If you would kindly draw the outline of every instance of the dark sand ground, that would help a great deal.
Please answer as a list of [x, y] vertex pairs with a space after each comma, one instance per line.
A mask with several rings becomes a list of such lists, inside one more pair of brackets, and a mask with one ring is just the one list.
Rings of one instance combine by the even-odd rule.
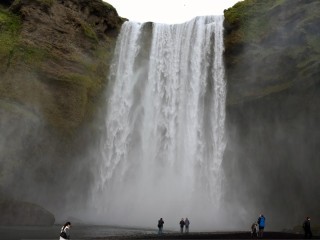
[[[71, 230], [71, 240], [127, 240], [168, 239], [174, 240], [175, 239], [257, 239], [255, 238], [251, 238], [250, 232], [239, 231], [227, 232], [191, 232], [187, 234], [185, 233], [181, 234], [176, 231], [166, 232], [162, 235], [157, 235], [157, 229], [144, 229], [124, 228], [105, 226], [74, 226]], [[60, 225], [53, 225], [55, 226], [42, 227], [32, 226], [26, 227], [12, 226], [10, 227], [0, 226], [0, 240], [59, 240]], [[300, 234], [296, 234], [281, 232], [265, 232], [263, 239], [302, 239], [305, 237]], [[314, 239], [320, 239], [317, 235]]]
[[[138, 235], [125, 236], [121, 237], [122, 236], [116, 236], [112, 237], [112, 236], [104, 238], [92, 238], [98, 240], [108, 240], [115, 239], [113, 240], [138, 239], [194, 239], [258, 239], [256, 238], [252, 238], [250, 232], [196, 232], [192, 233], [187, 234], [169, 233], [161, 235], [154, 234]], [[262, 239], [304, 239], [304, 236], [300, 234], [296, 234], [280, 232], [265, 232]], [[313, 237], [313, 239], [320, 239], [319, 237]]]

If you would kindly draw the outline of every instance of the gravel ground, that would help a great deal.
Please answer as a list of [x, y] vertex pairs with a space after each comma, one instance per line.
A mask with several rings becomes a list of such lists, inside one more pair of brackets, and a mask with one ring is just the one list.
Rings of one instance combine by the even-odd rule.
[[[107, 239], [105, 240], [115, 239], [119, 240], [124, 239], [257, 239], [255, 238], [251, 238], [250, 232], [197, 232], [199, 233], [180, 234], [174, 233], [170, 233], [161, 235], [153, 234], [138, 235], [124, 236], [120, 237], [118, 236], [102, 238], [92, 238], [99, 240]], [[265, 232], [263, 238], [264, 239], [304, 239], [304, 236], [299, 234], [295, 234], [280, 232]], [[313, 238], [319, 239], [319, 237], [315, 237]]]

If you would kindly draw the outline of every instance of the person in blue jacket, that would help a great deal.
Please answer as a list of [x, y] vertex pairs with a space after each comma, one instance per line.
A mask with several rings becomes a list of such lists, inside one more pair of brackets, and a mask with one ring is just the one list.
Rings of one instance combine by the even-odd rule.
[[258, 237], [262, 238], [263, 236], [263, 234], [265, 226], [265, 222], [266, 220], [263, 214], [261, 214], [260, 217], [259, 217], [257, 222], [259, 227]]

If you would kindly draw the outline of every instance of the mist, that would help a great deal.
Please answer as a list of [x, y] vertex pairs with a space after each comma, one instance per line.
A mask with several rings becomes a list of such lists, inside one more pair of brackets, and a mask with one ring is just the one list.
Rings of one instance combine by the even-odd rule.
[[164, 219], [166, 228], [176, 229], [180, 218], [189, 217], [193, 223], [193, 229], [210, 229], [219, 227], [219, 223], [222, 171], [220, 167], [225, 146], [224, 131], [225, 105], [225, 83], [222, 56], [223, 50], [222, 25], [223, 17], [199, 17], [185, 24], [173, 25], [128, 22], [124, 24], [118, 40], [108, 85], [105, 125], [106, 132], [102, 135], [100, 164], [98, 176], [94, 185], [97, 189], [92, 194], [92, 204], [96, 206], [99, 213], [96, 217], [107, 224], [155, 227], [160, 216]]
[[[91, 128], [79, 128], [77, 134], [69, 135], [58, 131], [52, 124], [48, 110], [48, 106], [53, 109], [55, 104], [59, 105], [56, 95], [65, 86], [55, 85], [41, 81], [36, 73], [22, 72], [14, 75], [9, 75], [2, 78], [2, 85], [10, 89], [4, 99], [0, 100], [0, 181], [0, 200], [4, 199], [29, 202], [37, 204], [45, 208], [54, 214], [57, 222], [62, 222], [66, 219], [73, 216], [76, 209], [84, 206], [93, 180], [90, 181], [91, 174], [88, 167], [90, 163], [89, 149], [93, 149], [91, 144], [96, 145], [95, 141], [96, 137], [91, 136], [87, 133], [95, 133]], [[54, 112], [54, 120], [62, 120], [68, 114]], [[50, 87], [54, 87], [56, 91], [53, 95]], [[13, 83], [21, 87], [12, 88]], [[64, 98], [59, 98], [64, 102]]]
[[[6, 95], [0, 102], [0, 195], [39, 204], [53, 213], [58, 224], [70, 219], [78, 223], [156, 228], [158, 219], [162, 217], [165, 222], [165, 229], [177, 230], [179, 219], [189, 217], [191, 231], [236, 230], [247, 230], [262, 212], [266, 217], [267, 230], [284, 230], [300, 224], [308, 215], [316, 222], [320, 221], [318, 200], [320, 196], [318, 174], [320, 167], [318, 146], [320, 141], [319, 124], [320, 120], [319, 53], [313, 45], [318, 41], [319, 23], [303, 21], [303, 14], [298, 11], [301, 3], [305, 13], [312, 1], [284, 1], [270, 9], [266, 14], [268, 32], [249, 34], [256, 36], [251, 42], [243, 44], [234, 51], [232, 56], [223, 55], [222, 17], [200, 17], [181, 25], [125, 22], [119, 37], [106, 88], [105, 98], [89, 126], [81, 125], [70, 135], [59, 132], [48, 119], [48, 109], [57, 104], [62, 108], [71, 103], [68, 92], [61, 84], [41, 81], [36, 74], [22, 76], [18, 79], [9, 79], [7, 85], [16, 91], [22, 91], [11, 86], [11, 81], [23, 82], [28, 101], [8, 100], [12, 96]], [[51, 116], [59, 114], [69, 122], [67, 111], [50, 112]], [[43, 95], [50, 95], [48, 102], [43, 103]], [[56, 91], [45, 91], [50, 86]]]

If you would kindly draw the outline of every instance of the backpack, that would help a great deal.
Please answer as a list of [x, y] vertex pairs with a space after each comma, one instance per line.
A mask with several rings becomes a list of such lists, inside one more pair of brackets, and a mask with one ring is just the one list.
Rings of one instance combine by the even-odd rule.
[[68, 239], [68, 237], [65, 231], [64, 232], [64, 228], [63, 230], [60, 234], [60, 238], [61, 237], [65, 239]]

